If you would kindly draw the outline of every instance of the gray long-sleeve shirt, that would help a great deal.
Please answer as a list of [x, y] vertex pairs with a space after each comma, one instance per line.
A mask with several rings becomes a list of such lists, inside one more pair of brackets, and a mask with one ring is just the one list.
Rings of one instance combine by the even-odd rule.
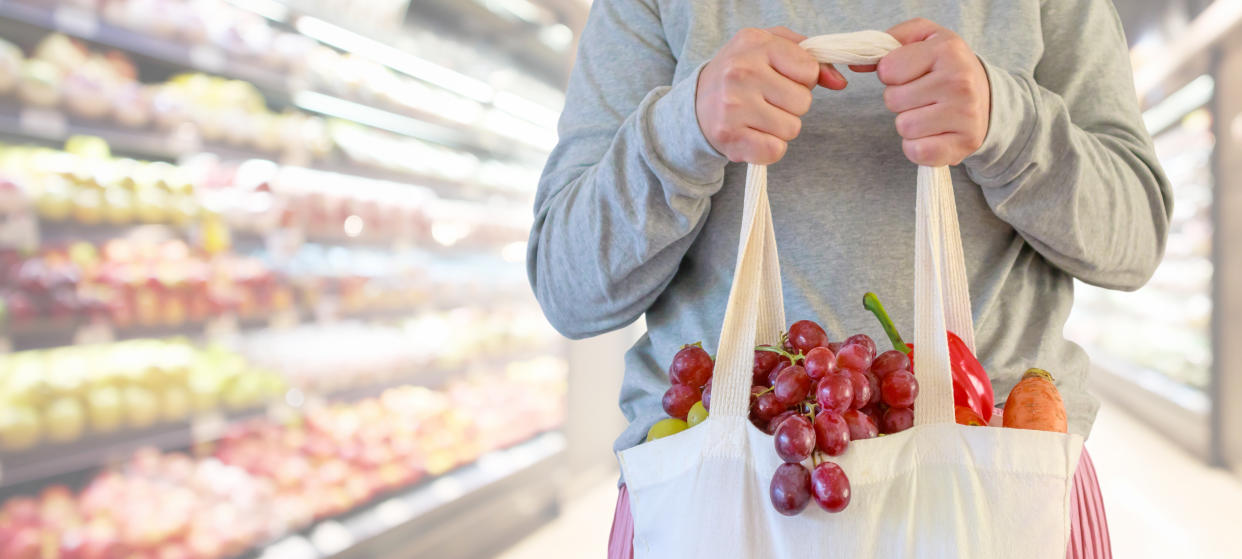
[[[925, 17], [958, 32], [982, 59], [993, 95], [990, 127], [982, 148], [952, 171], [972, 297], [979, 357], [991, 376], [999, 404], [1028, 366], [1053, 371], [1067, 405], [1072, 432], [1087, 435], [1098, 405], [1087, 389], [1088, 358], [1061, 333], [1073, 300], [1073, 278], [1110, 288], [1136, 289], [1151, 275], [1164, 250], [1172, 199], [1140, 117], [1123, 32], [1109, 0], [911, 0], [884, 2], [837, 0], [596, 0], [583, 36], [559, 128], [560, 139], [547, 164], [538, 191], [528, 257], [529, 279], [550, 322], [567, 337], [582, 338], [625, 326], [645, 313], [648, 331], [628, 353], [620, 404], [631, 425], [615, 443], [618, 450], [638, 444], [651, 424], [664, 416], [660, 398], [669, 385], [665, 367], [680, 345], [700, 340], [714, 354], [735, 263], [746, 166], [728, 163], [701, 135], [694, 108], [698, 72], [739, 28], [784, 25], [807, 36], [888, 27], [913, 17]], [[872, 74], [852, 75], [844, 92], [816, 89], [814, 105], [783, 160], [769, 169], [770, 196], [780, 254], [787, 318], [819, 320], [834, 340], [863, 331], [887, 349], [881, 329], [860, 305], [863, 292], [878, 292], [903, 332], [912, 335], [913, 253], [916, 166], [904, 158], [892, 114], [883, 106], [881, 85]]]

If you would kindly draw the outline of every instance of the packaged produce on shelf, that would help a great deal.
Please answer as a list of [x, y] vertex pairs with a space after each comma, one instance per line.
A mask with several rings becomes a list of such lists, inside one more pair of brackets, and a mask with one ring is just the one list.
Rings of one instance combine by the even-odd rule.
[[24, 257], [14, 251], [0, 251], [0, 293], [7, 305], [10, 322], [17, 324], [40, 318], [102, 320], [119, 327], [142, 326], [175, 326], [232, 312], [244, 318], [263, 316], [296, 308], [296, 293], [283, 278], [258, 259], [231, 254], [210, 255], [179, 240], [156, 241], [139, 238], [117, 238], [98, 246], [85, 242], [45, 248], [30, 257]]
[[0, 95], [5, 95], [14, 90], [22, 76], [25, 58], [20, 48], [13, 44], [0, 38]]
[[422, 314], [396, 326], [350, 322], [302, 326], [295, 329], [248, 333], [236, 340], [236, 349], [250, 361], [266, 369], [281, 371], [291, 385], [309, 393], [325, 393], [350, 387], [408, 378], [435, 369], [448, 370], [504, 362], [519, 354], [552, 351], [555, 334], [533, 307], [493, 307], [487, 308], [461, 308], [443, 312]]
[[53, 483], [36, 494], [13, 496], [0, 504], [0, 555], [5, 558], [175, 556], [215, 559], [234, 557], [320, 519], [337, 516], [374, 501], [379, 496], [474, 461], [487, 452], [511, 446], [560, 425], [564, 421], [565, 368], [558, 359], [534, 359], [456, 381], [440, 391], [410, 385], [387, 390], [379, 396], [354, 403], [330, 404], [283, 422], [262, 418], [232, 425], [215, 444], [200, 449], [201, 457], [143, 449], [119, 467], [100, 471], [76, 494], [66, 486]]
[[252, 408], [285, 393], [285, 383], [279, 375], [254, 366], [241, 356], [218, 347], [199, 349], [182, 340], [133, 340], [112, 343], [20, 352], [0, 356], [0, 450], [22, 451], [43, 443], [67, 443], [92, 433], [110, 433], [125, 429], [140, 429], [164, 422], [182, 421], [192, 414], [216, 410], [242, 410]]
[[212, 458], [194, 459], [184, 454], [162, 454], [152, 448], [137, 452], [127, 464], [117, 470], [101, 472], [75, 495], [66, 485], [49, 485], [37, 495], [13, 497], [0, 505], [0, 556], [18, 559], [144, 557], [188, 557], [218, 559], [237, 556], [257, 544], [287, 532], [294, 521], [304, 525], [304, 503], [279, 496], [270, 482]]

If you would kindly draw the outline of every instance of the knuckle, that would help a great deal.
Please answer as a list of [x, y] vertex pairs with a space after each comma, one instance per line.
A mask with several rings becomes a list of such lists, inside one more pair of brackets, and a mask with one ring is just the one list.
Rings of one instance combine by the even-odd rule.
[[768, 141], [765, 151], [766, 158], [769, 163], [774, 163], [781, 160], [787, 151], [788, 143], [775, 138]]
[[895, 120], [895, 126], [899, 135], [904, 138], [909, 138], [913, 137], [916, 125], [915, 118], [911, 117], [909, 113], [900, 113]]
[[797, 97], [794, 101], [794, 112], [799, 116], [805, 115], [810, 109], [813, 103], [813, 95], [810, 90], [800, 90], [800, 91]]
[[792, 118], [786, 126], [785, 134], [783, 139], [788, 140], [792, 140], [798, 136], [802, 129], [802, 120], [798, 118]]
[[886, 108], [892, 112], [897, 112], [900, 105], [901, 97], [900, 91], [894, 88], [889, 87], [884, 90], [882, 96]]
[[723, 71], [723, 75], [726, 81], [733, 83], [739, 83], [748, 80], [754, 71], [748, 65], [741, 61], [733, 58], [725, 67]]
[[760, 29], [751, 27], [747, 27], [740, 30], [736, 33], [735, 37], [740, 43], [752, 45], [764, 41], [768, 35], [768, 33]]
[[896, 63], [893, 58], [885, 57], [880, 59], [876, 66], [876, 76], [881, 83], [892, 85], [892, 75], [894, 71], [894, 67]]
[[949, 81], [949, 87], [951, 92], [956, 96], [967, 98], [973, 94], [974, 90], [974, 85], [969, 75], [964, 72], [959, 72], [952, 75]]

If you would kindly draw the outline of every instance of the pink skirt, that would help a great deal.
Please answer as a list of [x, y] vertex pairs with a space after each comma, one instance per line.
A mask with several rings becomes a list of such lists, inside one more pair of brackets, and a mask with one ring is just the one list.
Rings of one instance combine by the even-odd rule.
[[[1071, 533], [1067, 559], [1111, 559], [1110, 539], [1103, 501], [1093, 465], [1085, 449], [1082, 454], [1075, 474], [1071, 499]], [[608, 559], [632, 559], [634, 529], [626, 487], [622, 486], [619, 492], [609, 543]]]

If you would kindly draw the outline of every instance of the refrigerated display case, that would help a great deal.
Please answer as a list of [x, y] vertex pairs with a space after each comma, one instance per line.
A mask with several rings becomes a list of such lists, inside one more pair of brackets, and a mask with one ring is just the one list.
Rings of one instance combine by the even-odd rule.
[[1181, 116], [1170, 128], [1154, 131], [1155, 151], [1172, 185], [1175, 202], [1164, 259], [1147, 285], [1132, 293], [1113, 291], [1078, 283], [1075, 288], [1075, 307], [1065, 330], [1068, 336], [1088, 349], [1093, 361], [1108, 371], [1161, 393], [1181, 406], [1206, 415], [1212, 379], [1213, 215], [1212, 209], [1214, 185], [1212, 165], [1215, 143], [1212, 113], [1206, 108], [1198, 107]]
[[0, 2], [0, 557], [404, 557], [413, 552], [466, 557], [498, 549], [557, 509], [556, 480], [564, 469], [568, 366], [564, 341], [546, 324], [527, 286], [522, 264], [538, 167], [554, 142], [560, 87], [519, 67], [453, 68], [478, 53], [454, 52], [471, 45], [437, 36], [433, 28], [370, 34], [379, 14], [405, 13], [405, 2], [371, 2], [338, 21], [309, 15], [334, 4], [157, 0]]

